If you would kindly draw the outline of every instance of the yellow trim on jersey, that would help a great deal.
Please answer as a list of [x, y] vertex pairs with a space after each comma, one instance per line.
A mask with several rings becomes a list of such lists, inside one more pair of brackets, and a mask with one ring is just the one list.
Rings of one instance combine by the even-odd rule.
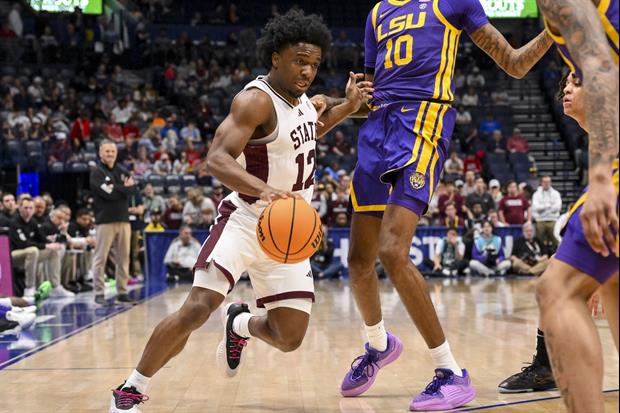
[[435, 13], [438, 19], [448, 28], [453, 31], [461, 32], [460, 31], [459, 29], [458, 29], [449, 22], [442, 14], [438, 6], [439, 0], [433, 0], [433, 10]]
[[546, 18], [543, 15], [543, 21], [545, 29], [548, 34], [555, 43], [563, 45], [566, 43], [564, 38], [560, 35], [553, 33]]
[[[420, 129], [422, 125], [422, 121], [428, 102], [423, 101], [420, 106], [413, 129], [414, 134], [418, 135], [420, 133]], [[421, 139], [416, 139], [412, 153], [412, 156], [410, 160], [407, 164], [413, 163], [417, 160], [419, 149], [421, 143]]]
[[376, 37], [377, 21], [377, 15], [379, 7], [381, 3], [382, 2], [379, 2], [373, 7], [372, 12], [372, 21], [373, 29], [375, 33], [375, 37]]
[[448, 49], [447, 64], [446, 70], [443, 76], [442, 91], [442, 95], [441, 99], [444, 100], [452, 101], [454, 97], [451, 88], [451, 81], [453, 77], [454, 70], [456, 59], [456, 55], [458, 47], [460, 35], [460, 31], [452, 35], [453, 41]]
[[350, 194], [354, 212], [381, 212], [385, 210], [386, 206], [385, 204], [381, 205], [370, 205], [362, 206], [358, 205], [357, 199], [355, 193], [354, 186], [352, 181], [350, 185]]
[[411, 1], [412, 0], [388, 0], [388, 3], [395, 6], [401, 6], [405, 5]]
[[557, 48], [557, 50], [561, 57], [562, 58], [569, 68], [571, 72], [575, 73], [577, 72], [575, 67], [573, 63], [569, 60], [559, 48]]
[[418, 135], [417, 140], [422, 137], [424, 141], [424, 145], [416, 168], [416, 172], [426, 175], [428, 166], [432, 159], [433, 152], [437, 145], [433, 131], [434, 131], [438, 116], [442, 109], [442, 105], [438, 103], [430, 103], [427, 116], [426, 117], [422, 133]]
[[[620, 178], [618, 169], [619, 167], [620, 159], [614, 160], [612, 168], [613, 168], [612, 183], [614, 184], [617, 193], [620, 192]], [[583, 194], [576, 202], [571, 209], [568, 216], [570, 220], [570, 218], [580, 206], [582, 206], [588, 196], [588, 192]]]
[[598, 13], [606, 14], [607, 11], [611, 2], [610, 0], [601, 0], [597, 8], [597, 10], [600, 12]]
[[443, 44], [441, 54], [441, 60], [440, 67], [437, 73], [435, 80], [435, 86], [434, 90], [433, 99], [440, 99], [440, 89], [442, 74], [444, 71], [447, 64], [447, 59], [445, 58], [449, 40], [450, 31], [447, 27], [444, 32]]
[[[434, 173], [437, 162], [439, 158], [439, 153], [436, 146], [430, 168], [430, 185], [428, 202], [429, 204], [435, 190], [434, 185]], [[439, 124], [438, 124], [434, 140], [436, 145], [441, 138], [443, 131], [443, 125], [444, 116], [449, 106], [444, 104], [439, 114]]]
[[459, 38], [462, 31], [458, 29], [449, 22], [441, 12], [439, 8], [439, 0], [433, 0], [433, 11], [442, 24], [446, 27], [444, 34], [443, 45], [441, 53], [441, 60], [440, 67], [435, 80], [434, 99], [453, 100], [453, 94], [451, 90], [451, 80], [453, 75]]

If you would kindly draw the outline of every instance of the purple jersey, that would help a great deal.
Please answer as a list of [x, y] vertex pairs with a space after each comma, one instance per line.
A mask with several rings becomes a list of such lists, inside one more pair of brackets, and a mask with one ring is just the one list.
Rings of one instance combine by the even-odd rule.
[[[617, 65], [619, 61], [619, 4], [620, 0], [601, 0], [597, 8], [602, 24], [606, 34], [610, 50]], [[583, 79], [583, 75], [582, 71], [570, 54], [564, 38], [553, 33], [550, 29], [547, 20], [544, 19], [546, 30], [556, 44], [559, 53], [572, 72], [574, 72], [579, 79]]]
[[488, 23], [488, 19], [479, 0], [387, 0], [377, 3], [368, 16], [365, 31], [365, 65], [367, 73], [374, 73], [374, 91], [371, 105], [378, 106], [396, 101], [414, 101], [431, 100], [449, 103], [454, 99], [454, 88], [452, 82], [460, 34], [464, 29], [469, 35]]

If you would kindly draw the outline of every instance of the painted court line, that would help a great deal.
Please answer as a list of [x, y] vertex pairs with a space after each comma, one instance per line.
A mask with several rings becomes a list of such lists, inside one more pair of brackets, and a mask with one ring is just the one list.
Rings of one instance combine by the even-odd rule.
[[[477, 411], [494, 409], [503, 407], [516, 405], [533, 403], [543, 401], [553, 400], [560, 399], [562, 396], [551, 396], [553, 397], [548, 397], [532, 399], [518, 401], [506, 403], [497, 404], [460, 409], [451, 411], [451, 412], [455, 413]], [[615, 393], [620, 391], [620, 389], [613, 389], [609, 390], [604, 390], [603, 393]]]
[[67, 339], [107, 320], [115, 316], [125, 312], [139, 305], [168, 291], [168, 289], [164, 289], [144, 298], [135, 305], [119, 307], [119, 309], [103, 317], [77, 329], [54, 339], [41, 346], [28, 351], [19, 355], [0, 364], [0, 370], [1, 370], [47, 348], [57, 343]]

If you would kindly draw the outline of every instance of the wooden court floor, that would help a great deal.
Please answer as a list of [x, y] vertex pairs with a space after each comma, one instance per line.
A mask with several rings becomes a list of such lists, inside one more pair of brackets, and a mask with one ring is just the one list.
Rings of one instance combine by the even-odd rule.
[[[222, 333], [219, 317], [213, 317], [193, 335], [184, 351], [155, 377], [148, 392], [152, 400], [141, 406], [144, 413], [269, 413], [380, 413], [407, 412], [411, 397], [421, 391], [431, 378], [432, 364], [423, 342], [404, 310], [396, 293], [388, 282], [381, 283], [385, 325], [405, 343], [405, 351], [398, 361], [381, 371], [373, 388], [364, 397], [343, 400], [338, 391], [341, 379], [354, 357], [360, 354], [364, 337], [360, 321], [347, 282], [317, 282], [317, 298], [310, 327], [304, 343], [296, 352], [284, 354], [256, 340], [251, 340], [247, 348], [242, 369], [235, 379], [225, 379], [215, 370], [214, 351]], [[136, 363], [153, 328], [162, 317], [178, 308], [190, 287], [184, 284], [29, 357], [0, 371], [0, 413], [107, 413], [111, 388], [122, 382]], [[532, 280], [473, 280], [453, 281], [434, 280], [430, 282], [431, 294], [457, 359], [471, 372], [478, 391], [477, 399], [461, 411], [517, 412], [528, 413], [564, 411], [558, 392], [549, 392], [519, 395], [501, 395], [495, 390], [498, 382], [523, 367], [522, 363], [531, 359], [537, 322]], [[618, 356], [605, 321], [597, 321], [605, 352], [605, 390], [618, 390]], [[248, 284], [237, 285], [232, 297], [251, 301], [253, 296]], [[607, 412], [618, 412], [618, 391], [606, 393]]]

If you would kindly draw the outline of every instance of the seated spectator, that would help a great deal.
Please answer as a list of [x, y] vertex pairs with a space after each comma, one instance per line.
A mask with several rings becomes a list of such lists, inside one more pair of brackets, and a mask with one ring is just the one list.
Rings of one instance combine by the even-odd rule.
[[181, 175], [191, 173], [192, 169], [192, 165], [188, 161], [188, 157], [187, 153], [183, 150], [178, 158], [174, 161], [172, 169], [173, 169], [172, 173], [177, 175]]
[[460, 126], [466, 126], [471, 124], [472, 122], [472, 117], [470, 113], [465, 106], [461, 105], [458, 106], [458, 111], [456, 115], [456, 124]]
[[479, 203], [482, 205], [483, 213], [487, 214], [489, 210], [495, 208], [495, 203], [492, 198], [491, 194], [486, 191], [486, 185], [482, 177], [478, 177], [475, 181], [475, 189], [472, 193], [467, 196], [466, 201], [466, 206], [471, 209], [474, 203]]
[[463, 220], [457, 215], [457, 210], [456, 206], [454, 202], [448, 202], [445, 206], [445, 219], [439, 223], [440, 225], [448, 228], [455, 228], [462, 227], [464, 224]]
[[327, 202], [324, 195], [325, 187], [324, 183], [320, 183], [316, 187], [316, 191], [315, 189], [311, 203], [311, 205], [316, 209], [320, 217], [323, 221], [326, 217], [328, 208], [327, 206]]
[[150, 218], [152, 210], [157, 210], [162, 211], [166, 208], [166, 204], [164, 199], [162, 196], [155, 194], [152, 184], [148, 183], [144, 187], [142, 194], [142, 203], [144, 206], [144, 220], [146, 223], [150, 222]]
[[464, 262], [465, 244], [459, 238], [456, 228], [448, 228], [446, 236], [441, 239], [436, 245], [432, 261], [425, 264], [432, 268], [434, 275], [455, 276], [462, 273], [467, 266], [466, 260]]
[[467, 218], [465, 222], [465, 227], [467, 231], [469, 236], [474, 236], [479, 234], [482, 228], [482, 224], [488, 219], [485, 214], [481, 203], [476, 202], [472, 204], [472, 208], [467, 210]]
[[33, 199], [34, 207], [34, 213], [33, 218], [39, 226], [44, 223], [48, 215], [46, 212], [46, 208], [47, 206], [45, 201], [42, 197], [38, 196]]
[[163, 217], [163, 224], [167, 229], [174, 230], [179, 230], [183, 222], [183, 206], [180, 201], [177, 195], [171, 195], [168, 200], [168, 206], [165, 210]]
[[470, 170], [466, 170], [465, 175], [465, 181], [462, 186], [460, 190], [461, 195], [466, 198], [468, 196], [472, 193], [475, 192], [476, 184], [475, 185], [476, 178], [476, 174], [474, 171]]
[[562, 207], [562, 199], [560, 193], [552, 187], [552, 181], [550, 176], [544, 176], [541, 180], [541, 185], [532, 196], [532, 216], [536, 223], [536, 232], [546, 251], [549, 247], [551, 252], [556, 250], [558, 244], [553, 233], [556, 221], [558, 220]]
[[349, 218], [346, 212], [339, 212], [335, 217], [334, 221], [333, 228], [346, 228], [350, 227]]
[[184, 141], [189, 142], [198, 143], [202, 141], [201, 136], [200, 129], [196, 126], [196, 122], [193, 120], [188, 121], [188, 125], [181, 129], [180, 134]]
[[338, 190], [335, 200], [328, 203], [328, 225], [334, 225], [339, 214], [344, 213], [347, 218], [347, 227], [348, 225], [349, 218], [347, 214], [348, 202], [348, 196], [345, 192]]
[[471, 153], [470, 153], [466, 155], [464, 162], [464, 171], [466, 172], [470, 171], [474, 173], [475, 174], [480, 174], [482, 171], [482, 164], [481, 162], [475, 154]]
[[192, 229], [188, 226], [183, 226], [180, 230], [179, 235], [170, 245], [165, 255], [164, 260], [167, 270], [167, 279], [176, 281], [180, 279], [190, 280], [194, 277], [192, 270], [202, 245], [192, 235]]
[[139, 177], [146, 177], [151, 171], [152, 164], [148, 156], [147, 146], [140, 144], [138, 147], [138, 158], [134, 160], [133, 167], [133, 174]]
[[161, 224], [161, 210], [157, 209], [152, 209], [154, 210], [151, 210], [150, 222], [148, 224], [144, 229], [145, 232], [161, 232], [163, 231], [167, 228]]
[[483, 88], [485, 85], [485, 79], [479, 68], [477, 66], [473, 67], [472, 71], [467, 77], [467, 86], [475, 88]]
[[0, 210], [0, 222], [8, 222], [12, 221], [17, 214], [17, 206], [14, 194], [5, 191], [2, 195], [2, 207]]
[[80, 288], [80, 291], [86, 291], [93, 288], [88, 282], [93, 279], [90, 271], [94, 254], [94, 249], [96, 246], [95, 229], [92, 215], [88, 209], [81, 209], [77, 211], [75, 221], [71, 222], [68, 227], [67, 232], [70, 237], [71, 243], [71, 248], [80, 250], [83, 252], [77, 256], [76, 263], [77, 278], [76, 281]]
[[507, 142], [507, 150], [511, 153], [529, 153], [529, 146], [528, 139], [524, 138], [519, 128], [515, 128], [512, 135]]
[[438, 200], [439, 217], [439, 221], [443, 223], [447, 217], [447, 204], [453, 204], [456, 210], [456, 214], [463, 217], [463, 210], [464, 202], [463, 198], [456, 187], [455, 182], [447, 181], [445, 185], [446, 187], [446, 193], [440, 196]]
[[205, 221], [205, 211], [210, 211], [211, 216], [213, 219], [216, 210], [215, 206], [211, 200], [203, 195], [202, 189], [197, 187], [192, 189], [188, 193], [188, 200], [183, 209], [183, 222], [194, 227], [202, 225]]
[[494, 208], [496, 209], [499, 207], [499, 203], [503, 197], [503, 192], [502, 194], [500, 182], [496, 179], [491, 179], [489, 182], [489, 189], [491, 196], [493, 199], [495, 204]]
[[210, 195], [210, 199], [211, 199], [216, 208], [216, 212], [221, 202], [225, 197], [226, 195], [224, 191], [224, 188], [221, 182], [213, 178], [212, 183], [212, 191]]
[[514, 245], [511, 258], [513, 269], [519, 274], [535, 275], [538, 276], [544, 272], [548, 265], [549, 261], [549, 257], [544, 252], [543, 246], [538, 239], [534, 237], [534, 228], [532, 224], [527, 223], [523, 225], [523, 237], [517, 239]]
[[25, 270], [25, 284], [24, 297], [35, 297], [37, 277], [37, 265], [42, 262], [47, 268], [46, 274], [53, 287], [51, 297], [70, 297], [75, 295], [61, 286], [61, 265], [59, 252], [62, 247], [58, 242], [49, 242], [36, 223], [32, 218], [34, 214], [34, 207], [32, 199], [24, 197], [19, 202], [18, 213], [11, 223], [10, 232], [11, 257], [15, 266], [23, 265]]
[[487, 217], [488, 219], [493, 225], [496, 228], [506, 227], [506, 224], [500, 221], [499, 216], [499, 215], [496, 209], [489, 209]]
[[506, 90], [504, 89], [495, 89], [491, 94], [491, 98], [493, 102], [494, 105], [499, 106], [506, 106], [510, 104], [510, 98]]
[[184, 152], [186, 156], [187, 163], [189, 163], [189, 165], [193, 167], [196, 163], [200, 161], [202, 154], [202, 152], [196, 149], [195, 149], [193, 141], [190, 140], [186, 142], [186, 148]]
[[487, 149], [487, 153], [498, 153], [496, 154], [506, 153], [507, 148], [506, 147], [506, 143], [503, 137], [501, 130], [497, 129], [492, 132]]
[[327, 228], [325, 228], [324, 233], [325, 234], [319, 247], [315, 254], [311, 257], [310, 262], [313, 275], [315, 279], [332, 279], [339, 278], [344, 267], [339, 259], [334, 259], [334, 244], [332, 239], [327, 237]]
[[462, 97], [461, 102], [463, 106], [468, 107], [474, 107], [478, 106], [478, 104], [479, 98], [477, 93], [473, 87], [469, 87], [467, 91]]
[[474, 238], [472, 253], [472, 259], [469, 264], [469, 266], [472, 272], [487, 277], [494, 275], [503, 275], [511, 268], [511, 264], [510, 260], [505, 259], [502, 242], [501, 238], [493, 233], [494, 228], [489, 221], [485, 221], [482, 226], [482, 230], [480, 234]]
[[501, 221], [509, 225], [521, 225], [526, 222], [531, 222], [531, 209], [529, 201], [523, 194], [519, 194], [517, 183], [513, 180], [508, 182], [507, 187], [507, 193], [501, 200], [498, 208]]
[[172, 174], [172, 164], [170, 160], [170, 157], [168, 153], [164, 153], [160, 155], [160, 159], [156, 161], [153, 167], [153, 173], [163, 176], [167, 175]]
[[464, 164], [462, 160], [458, 157], [458, 153], [456, 151], [452, 151], [449, 158], [444, 165], [444, 178], [446, 181], [451, 180], [462, 179], [464, 172]]

